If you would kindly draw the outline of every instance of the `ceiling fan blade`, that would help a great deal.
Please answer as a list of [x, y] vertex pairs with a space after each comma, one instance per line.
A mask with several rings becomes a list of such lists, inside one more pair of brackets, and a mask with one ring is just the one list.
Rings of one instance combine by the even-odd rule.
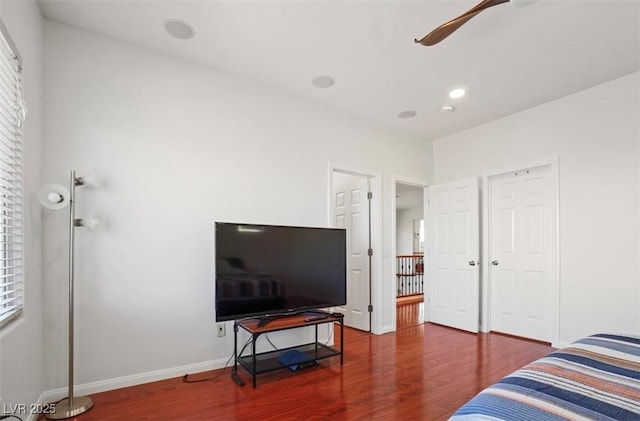
[[454, 32], [465, 23], [481, 11], [477, 11], [473, 13], [468, 13], [458, 17], [440, 26], [419, 40], [415, 39], [414, 41], [425, 46], [432, 46], [442, 41]]
[[448, 37], [465, 23], [482, 11], [490, 7], [511, 1], [509, 0], [482, 0], [481, 2], [463, 14], [443, 24], [419, 40], [415, 38], [414, 42], [427, 46], [431, 46], [436, 44]]

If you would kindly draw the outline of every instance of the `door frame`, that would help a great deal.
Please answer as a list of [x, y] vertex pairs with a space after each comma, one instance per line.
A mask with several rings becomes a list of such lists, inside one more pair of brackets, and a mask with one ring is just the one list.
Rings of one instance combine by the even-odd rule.
[[370, 189], [373, 195], [371, 202], [371, 247], [373, 251], [370, 274], [371, 278], [370, 294], [373, 311], [371, 314], [371, 332], [377, 334], [386, 333], [382, 324], [384, 319], [383, 292], [382, 236], [382, 215], [381, 217], [382, 191], [381, 182], [382, 176], [381, 172], [364, 169], [332, 162], [328, 162], [327, 185], [327, 192], [328, 196], [327, 205], [327, 218], [328, 226], [333, 226], [332, 216], [335, 205], [335, 201], [333, 187], [333, 173], [340, 173], [358, 177], [367, 178], [370, 184]]
[[481, 191], [484, 198], [481, 202], [481, 252], [481, 299], [480, 332], [487, 332], [491, 330], [491, 273], [489, 269], [491, 244], [491, 200], [491, 178], [517, 171], [538, 167], [549, 166], [551, 173], [551, 183], [554, 190], [552, 196], [553, 200], [551, 213], [552, 217], [551, 238], [552, 250], [551, 254], [552, 262], [551, 277], [552, 313], [551, 324], [552, 328], [551, 335], [552, 346], [557, 346], [559, 342], [560, 304], [560, 220], [559, 201], [559, 183], [558, 156], [541, 161], [487, 172], [482, 175], [481, 186]]
[[[396, 209], [396, 186], [398, 183], [423, 188], [423, 217], [425, 225], [425, 233], [427, 230], [427, 217], [428, 205], [427, 200], [429, 183], [425, 180], [417, 179], [395, 175], [391, 175], [391, 187], [390, 191], [391, 199], [391, 244], [390, 253], [391, 281], [388, 289], [390, 297], [387, 304], [391, 310], [391, 318], [393, 325], [392, 331], [396, 331], [396, 321], [397, 317], [396, 304], [396, 275], [395, 271], [397, 248], [397, 231], [396, 226], [397, 222]], [[428, 322], [428, 307], [426, 299], [424, 303], [425, 308], [423, 322]], [[425, 258], [427, 255], [427, 243], [425, 240]], [[426, 282], [422, 290], [426, 292]], [[423, 273], [427, 274], [426, 266]]]

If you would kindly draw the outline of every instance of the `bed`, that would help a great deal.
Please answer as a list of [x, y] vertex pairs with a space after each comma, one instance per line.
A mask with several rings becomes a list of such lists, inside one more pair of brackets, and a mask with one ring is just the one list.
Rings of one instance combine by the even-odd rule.
[[454, 413], [449, 421], [474, 420], [542, 421], [553, 420], [621, 420], [640, 421], [640, 336], [609, 334], [597, 334], [579, 340], [523, 367], [482, 391]]

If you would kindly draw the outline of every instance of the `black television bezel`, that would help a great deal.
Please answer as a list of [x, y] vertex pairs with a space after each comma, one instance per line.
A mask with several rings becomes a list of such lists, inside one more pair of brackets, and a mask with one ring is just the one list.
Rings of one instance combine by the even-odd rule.
[[[247, 319], [256, 319], [268, 316], [277, 316], [290, 315], [318, 310], [326, 308], [346, 306], [347, 294], [347, 234], [345, 228], [326, 227], [289, 225], [256, 223], [246, 223], [232, 222], [214, 221], [214, 289], [215, 301], [214, 305], [216, 322], [222, 322]], [[233, 226], [264, 227], [313, 230], [336, 231], [343, 232], [345, 246], [344, 251], [345, 255], [344, 276], [344, 302], [340, 303], [328, 303], [320, 305], [306, 306], [300, 306], [292, 308], [275, 311], [262, 311], [232, 315], [227, 315], [220, 317], [218, 310], [217, 286], [218, 282], [217, 262], [218, 258], [217, 233], [219, 225]]]

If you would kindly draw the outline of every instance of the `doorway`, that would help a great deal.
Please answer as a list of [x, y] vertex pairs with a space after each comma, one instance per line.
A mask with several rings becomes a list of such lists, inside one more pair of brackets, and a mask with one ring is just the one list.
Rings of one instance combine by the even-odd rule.
[[425, 247], [426, 241], [425, 208], [425, 184], [398, 179], [394, 181], [395, 192], [394, 196], [395, 210], [395, 254], [393, 263], [394, 271], [395, 320], [397, 329], [418, 325], [424, 323], [425, 317], [425, 304], [424, 293], [426, 284], [425, 269]]

